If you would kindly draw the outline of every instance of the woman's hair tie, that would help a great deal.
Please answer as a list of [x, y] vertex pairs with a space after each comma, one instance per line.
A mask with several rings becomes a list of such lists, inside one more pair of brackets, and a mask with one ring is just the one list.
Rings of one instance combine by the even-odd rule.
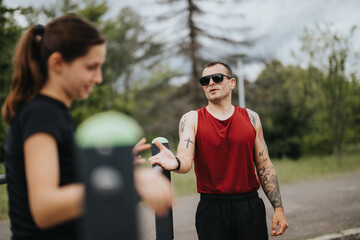
[[35, 35], [43, 35], [44, 31], [44, 26], [40, 24], [36, 25], [35, 31]]
[[39, 42], [40, 42], [44, 33], [45, 28], [44, 27], [43, 25], [39, 24], [37, 25], [36, 25], [34, 33], [35, 35], [35, 39]]

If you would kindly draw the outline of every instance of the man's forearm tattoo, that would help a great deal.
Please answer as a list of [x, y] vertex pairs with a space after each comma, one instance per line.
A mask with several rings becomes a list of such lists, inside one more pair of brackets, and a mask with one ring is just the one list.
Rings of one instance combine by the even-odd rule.
[[261, 151], [260, 153], [259, 151], [259, 158], [263, 156], [264, 152], [265, 151]]
[[265, 194], [268, 198], [274, 208], [281, 207], [283, 207], [281, 197], [280, 190], [278, 182], [278, 179], [276, 174], [275, 169], [273, 166], [269, 167], [263, 167], [258, 169], [258, 176]]
[[190, 138], [187, 139], [183, 141], [187, 142], [186, 148], [188, 148], [189, 144], [189, 143], [193, 143], [194, 142], [190, 140]]
[[265, 157], [264, 155], [264, 151], [263, 149], [260, 153], [259, 151], [259, 155], [257, 160], [257, 164], [260, 164], [268, 160], [268, 159], [265, 154]]
[[258, 135], [259, 133], [259, 138], [261, 142], [265, 148], [268, 153], [268, 148], [264, 138], [263, 133], [262, 126], [260, 126], [259, 132]]

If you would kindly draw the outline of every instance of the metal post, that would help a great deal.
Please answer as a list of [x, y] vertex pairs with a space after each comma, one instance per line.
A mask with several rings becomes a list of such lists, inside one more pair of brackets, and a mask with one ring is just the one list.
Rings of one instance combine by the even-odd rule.
[[106, 112], [92, 116], [80, 125], [77, 131], [76, 140], [80, 149], [81, 169], [81, 178], [85, 185], [85, 200], [83, 228], [84, 240], [96, 240], [100, 239], [113, 240], [123, 239], [126, 240], [134, 240], [138, 239], [137, 227], [136, 204], [136, 193], [134, 183], [134, 168], [132, 148], [142, 135], [140, 128], [135, 121], [126, 115], [114, 112]]
[[6, 179], [6, 175], [5, 174], [1, 174], [0, 177], [0, 186], [2, 184], [6, 184], [7, 183]]
[[[156, 216], [156, 240], [173, 240], [174, 238], [173, 225], [173, 218], [172, 209], [169, 209], [169, 210], [168, 214], [164, 217], [160, 217]], [[159, 148], [155, 145], [155, 141], [158, 141], [162, 143], [165, 147], [169, 148], [169, 143], [167, 139], [162, 137], [158, 137], [158, 138], [153, 139], [151, 148], [152, 154], [153, 156], [159, 153], [160, 152]], [[163, 173], [169, 180], [171, 183], [171, 176], [170, 171], [163, 169]], [[154, 167], [160, 167], [155, 165], [152, 166]]]
[[237, 68], [239, 72], [238, 78], [239, 78], [238, 88], [239, 102], [239, 106], [245, 108], [245, 98], [244, 81], [244, 77], [243, 62], [241, 57], [239, 57], [237, 61]]

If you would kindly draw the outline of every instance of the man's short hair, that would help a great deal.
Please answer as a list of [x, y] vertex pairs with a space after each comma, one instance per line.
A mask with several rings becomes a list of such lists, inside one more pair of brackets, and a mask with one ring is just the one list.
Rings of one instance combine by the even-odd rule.
[[233, 77], [233, 74], [231, 68], [225, 63], [218, 61], [213, 61], [215, 62], [210, 62], [205, 65], [204, 69], [207, 68], [209, 68], [219, 64], [220, 65], [224, 66], [227, 70], [228, 73], [227, 74], [231, 77]]

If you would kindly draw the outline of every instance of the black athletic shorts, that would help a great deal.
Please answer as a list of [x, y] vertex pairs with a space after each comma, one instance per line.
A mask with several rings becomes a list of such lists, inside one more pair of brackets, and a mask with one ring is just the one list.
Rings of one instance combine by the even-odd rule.
[[257, 192], [250, 192], [250, 193], [231, 195], [223, 195], [201, 194], [196, 213], [196, 228], [199, 240], [268, 240], [268, 234], [266, 220], [266, 213], [264, 204]]

